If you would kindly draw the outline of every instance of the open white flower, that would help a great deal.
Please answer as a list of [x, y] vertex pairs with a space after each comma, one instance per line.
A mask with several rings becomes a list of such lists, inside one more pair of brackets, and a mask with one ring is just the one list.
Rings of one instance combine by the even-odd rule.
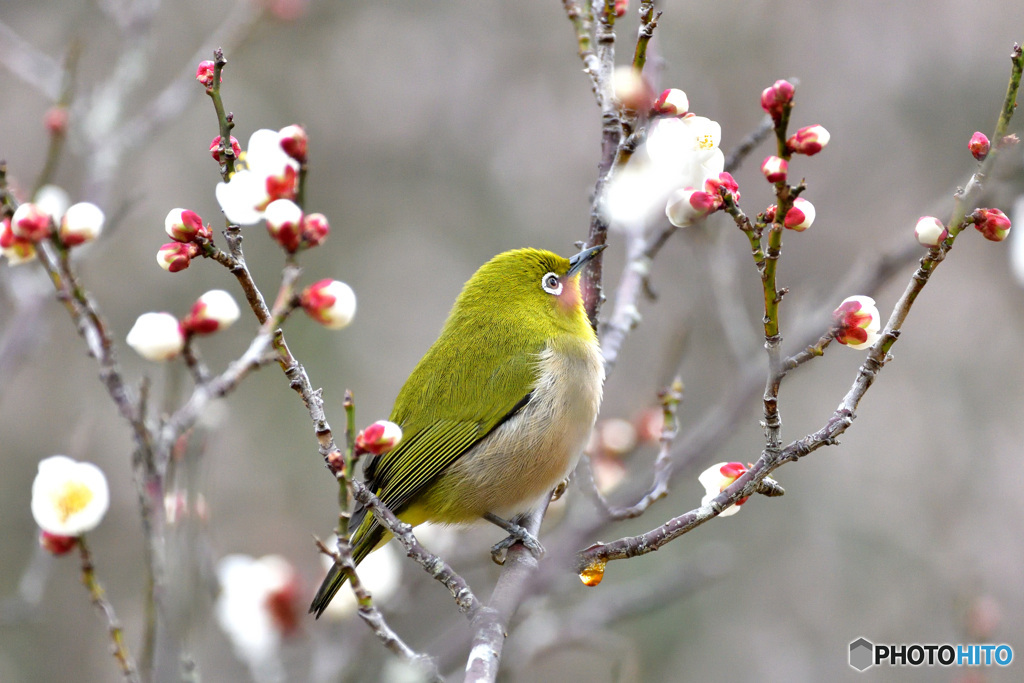
[[41, 529], [50, 534], [67, 537], [77, 537], [99, 525], [109, 506], [109, 492], [106, 479], [102, 471], [92, 463], [78, 462], [66, 456], [54, 455], [41, 461], [32, 488], [31, 508], [34, 519]]
[[251, 225], [260, 221], [268, 204], [277, 199], [292, 199], [296, 196], [299, 162], [288, 155], [282, 147], [280, 133], [269, 129], [261, 129], [254, 132], [243, 155], [243, 162], [227, 183], [220, 182], [215, 190], [216, 197], [227, 219], [240, 225]]
[[706, 179], [718, 177], [724, 169], [724, 155], [719, 148], [722, 126], [706, 117], [687, 115], [680, 118], [661, 118], [653, 124], [644, 145], [633, 156], [628, 165], [614, 176], [606, 189], [604, 209], [613, 226], [627, 232], [642, 229], [652, 220], [660, 219], [664, 212], [670, 193], [687, 187], [703, 191]]

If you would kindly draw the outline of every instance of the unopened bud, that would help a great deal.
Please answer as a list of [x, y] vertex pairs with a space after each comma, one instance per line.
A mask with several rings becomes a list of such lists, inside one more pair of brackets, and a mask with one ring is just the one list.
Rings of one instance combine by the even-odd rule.
[[139, 317], [127, 336], [126, 341], [139, 355], [149, 360], [158, 361], [167, 360], [176, 356], [183, 350], [185, 342], [185, 335], [178, 321], [173, 315], [163, 312], [151, 312], [143, 314]]
[[782, 116], [785, 109], [792, 101], [794, 94], [794, 88], [792, 84], [785, 80], [777, 80], [771, 87], [767, 88], [762, 92], [761, 99], [761, 107], [771, 116], [774, 121], [778, 121]]
[[191, 242], [198, 236], [208, 239], [212, 239], [212, 232], [209, 227], [204, 226], [201, 217], [193, 211], [176, 207], [168, 213], [165, 219], [165, 232], [173, 239], [178, 242]]
[[812, 203], [799, 197], [794, 200], [793, 205], [786, 214], [784, 220], [784, 227], [798, 232], [802, 232], [811, 226], [815, 218], [816, 212]]
[[325, 216], [321, 213], [315, 213], [304, 216], [302, 223], [302, 241], [304, 246], [309, 247], [314, 247], [320, 245], [327, 237], [330, 231], [329, 223]]
[[658, 114], [664, 116], [673, 116], [677, 117], [685, 115], [688, 111], [688, 98], [685, 92], [679, 89], [671, 88], [663, 91], [653, 106], [653, 111]]
[[62, 243], [66, 246], [70, 247], [94, 240], [101, 233], [105, 217], [101, 209], [91, 202], [80, 202], [69, 207], [62, 219], [59, 234]]
[[51, 135], [60, 136], [66, 133], [69, 117], [67, 107], [57, 105], [48, 109], [44, 116], [44, 124], [47, 130]]
[[741, 196], [739, 191], [738, 184], [730, 173], [726, 172], [722, 172], [717, 177], [709, 178], [705, 181], [705, 191], [709, 194], [717, 198], [721, 198], [720, 188], [724, 188], [731, 194], [734, 201], [739, 202]]
[[769, 156], [763, 162], [761, 166], [761, 171], [770, 183], [785, 182], [787, 178], [788, 170], [788, 162], [780, 157], [776, 156]]
[[[732, 484], [748, 470], [740, 462], [722, 462], [714, 465], [702, 472], [698, 477], [698, 481], [704, 486], [706, 492], [700, 504], [706, 505]], [[735, 515], [748, 498], [744, 497], [736, 501], [736, 503], [721, 512], [720, 517]]]
[[971, 153], [977, 161], [983, 161], [988, 154], [990, 149], [990, 142], [987, 136], [980, 132], [975, 132], [970, 139], [968, 147]]
[[614, 5], [614, 10], [615, 16], [620, 18], [625, 15], [628, 10], [629, 0], [615, 0]]
[[189, 267], [191, 258], [195, 257], [198, 253], [198, 247], [192, 243], [171, 242], [165, 244], [160, 247], [156, 256], [157, 263], [164, 269], [172, 273], [181, 271]]
[[209, 60], [204, 60], [198, 64], [195, 77], [204, 87], [209, 88], [213, 87], [215, 65], [213, 61]]
[[11, 229], [14, 235], [32, 243], [37, 243], [48, 237], [52, 231], [52, 216], [35, 203], [22, 203], [11, 218]]
[[321, 324], [331, 329], [340, 329], [348, 325], [353, 318], [356, 310], [356, 298], [352, 289], [346, 283], [336, 280], [324, 279], [311, 285], [304, 290], [301, 296], [301, 305], [308, 315]]
[[993, 241], [1002, 241], [1007, 235], [1011, 228], [1011, 224], [1010, 220], [1001, 210], [992, 208], [982, 208], [974, 211], [971, 215], [976, 229], [987, 239]]
[[920, 218], [915, 227], [915, 236], [918, 242], [924, 246], [931, 247], [936, 247], [944, 241], [948, 236], [948, 231], [942, 222], [937, 218], [930, 216], [924, 216]]
[[301, 163], [305, 163], [307, 159], [308, 136], [303, 126], [293, 124], [283, 128], [279, 131], [280, 143], [281, 147], [286, 154], [293, 159]]
[[356, 454], [365, 453], [380, 455], [388, 452], [398, 445], [402, 438], [402, 430], [397, 424], [383, 419], [372, 424], [358, 434], [355, 441], [355, 450]]
[[676, 190], [671, 194], [668, 200], [665, 211], [669, 221], [677, 227], [685, 227], [706, 216], [720, 207], [720, 198], [709, 193], [691, 188]]
[[787, 148], [794, 153], [809, 156], [816, 154], [822, 150], [828, 143], [830, 139], [830, 134], [823, 126], [815, 124], [800, 129], [787, 140]]
[[[219, 163], [224, 163], [221, 157], [221, 136], [215, 136], [210, 145], [209, 150], [213, 159]], [[241, 148], [237, 139], [233, 136], [229, 136], [229, 139], [233, 156], [237, 159], [241, 153]]]
[[240, 315], [240, 309], [231, 295], [223, 290], [211, 290], [202, 295], [193, 305], [190, 311], [181, 324], [185, 332], [193, 334], [208, 334], [225, 329], [237, 321]]
[[644, 112], [650, 109], [654, 98], [654, 93], [642, 74], [631, 66], [622, 66], [615, 69], [612, 80], [613, 90], [615, 97], [625, 110]]
[[9, 218], [4, 218], [0, 227], [0, 253], [8, 259], [9, 265], [19, 265], [35, 259], [37, 254], [33, 243], [23, 238], [14, 235]]
[[269, 235], [288, 252], [293, 253], [299, 249], [301, 243], [303, 212], [297, 204], [289, 199], [277, 199], [269, 204], [265, 210], [264, 216]]
[[840, 343], [857, 350], [863, 349], [873, 345], [880, 337], [880, 314], [873, 299], [866, 296], [859, 295], [846, 298], [832, 314], [835, 328], [835, 339]]

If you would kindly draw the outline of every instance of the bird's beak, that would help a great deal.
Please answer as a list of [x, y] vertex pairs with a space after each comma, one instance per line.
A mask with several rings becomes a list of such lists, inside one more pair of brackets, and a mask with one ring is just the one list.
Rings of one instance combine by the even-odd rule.
[[583, 250], [569, 259], [570, 267], [565, 277], [570, 277], [581, 271], [584, 266], [593, 258], [600, 253], [606, 248], [607, 244], [601, 244]]

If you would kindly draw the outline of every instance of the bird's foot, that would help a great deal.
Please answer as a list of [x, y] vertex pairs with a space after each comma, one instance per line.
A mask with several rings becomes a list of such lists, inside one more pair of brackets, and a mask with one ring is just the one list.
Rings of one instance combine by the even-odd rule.
[[538, 559], [544, 555], [545, 551], [538, 539], [522, 526], [513, 522], [506, 520], [491, 513], [485, 513], [484, 518], [507, 531], [509, 536], [492, 546], [491, 551], [492, 560], [499, 565], [504, 565], [507, 555], [507, 550], [516, 543], [520, 543]]

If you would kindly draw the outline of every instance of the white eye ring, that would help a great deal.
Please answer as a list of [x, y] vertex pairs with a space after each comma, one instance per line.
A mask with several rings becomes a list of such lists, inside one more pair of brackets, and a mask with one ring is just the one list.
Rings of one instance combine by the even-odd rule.
[[557, 296], [561, 294], [563, 287], [561, 280], [554, 272], [549, 272], [543, 276], [541, 285], [545, 292]]

